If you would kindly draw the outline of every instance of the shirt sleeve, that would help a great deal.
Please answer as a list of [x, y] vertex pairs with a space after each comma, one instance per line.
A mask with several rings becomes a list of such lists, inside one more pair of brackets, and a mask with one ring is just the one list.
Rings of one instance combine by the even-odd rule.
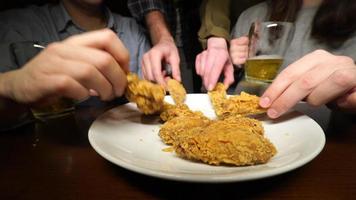
[[140, 78], [143, 78], [142, 67], [142, 60], [143, 56], [146, 52], [150, 50], [151, 46], [149, 41], [146, 36], [147, 35], [141, 34], [139, 36], [139, 40], [138, 55], [136, 59], [137, 59], [138, 67], [137, 73]]
[[204, 0], [201, 5], [201, 27], [198, 33], [199, 39], [204, 49], [206, 46], [207, 39], [212, 36], [218, 37], [222, 37], [229, 41], [230, 37], [230, 0], [222, 0], [218, 1], [214, 0]]
[[151, 46], [145, 31], [133, 18], [124, 17], [117, 15], [116, 14], [117, 19], [120, 23], [121, 24], [117, 27], [123, 31], [117, 31], [120, 32], [118, 35], [121, 40], [129, 51], [130, 53], [130, 71], [136, 73], [141, 77], [142, 77], [142, 67], [141, 63], [143, 56], [151, 47]]
[[176, 26], [176, 16], [174, 2], [173, 0], [128, 0], [127, 4], [131, 14], [136, 20], [139, 24], [144, 25], [145, 23], [144, 19], [145, 15], [151, 11], [160, 11], [164, 16], [164, 18], [167, 23], [167, 25], [171, 32], [175, 32]]
[[139, 21], [143, 21], [145, 14], [151, 11], [156, 10], [160, 11], [161, 12], [166, 15], [167, 14], [165, 8], [164, 3], [161, 1], [163, 0], [128, 0], [127, 4], [131, 14], [135, 19]]
[[14, 30], [9, 26], [5, 24], [0, 22], [0, 56], [0, 71], [1, 73], [9, 71], [20, 68], [17, 64], [16, 59], [13, 53], [11, 46], [14, 42], [23, 41], [24, 39], [21, 35], [21, 34]]
[[345, 41], [343, 45], [339, 48], [335, 50], [331, 50], [331, 52], [337, 55], [342, 55], [350, 57], [354, 60], [354, 63], [356, 63], [356, 33], [354, 33], [349, 39]]
[[248, 34], [247, 29], [248, 31], [250, 24], [249, 26], [249, 21], [246, 17], [245, 14], [247, 13], [242, 13], [239, 17], [233, 28], [231, 32], [231, 38], [238, 38], [244, 36], [246, 36]]

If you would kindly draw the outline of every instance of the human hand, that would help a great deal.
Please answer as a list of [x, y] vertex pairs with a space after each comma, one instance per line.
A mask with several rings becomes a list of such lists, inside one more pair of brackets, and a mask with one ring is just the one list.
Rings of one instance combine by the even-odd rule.
[[227, 87], [234, 82], [234, 76], [233, 74], [234, 70], [230, 58], [228, 51], [226, 40], [224, 38], [212, 37], [207, 40], [207, 49], [197, 55], [196, 60], [195, 66], [197, 74], [201, 76], [203, 80], [203, 84], [208, 91], [212, 90], [215, 86], [223, 70], [224, 74], [224, 85]]
[[248, 56], [248, 45], [249, 41], [248, 37], [244, 36], [239, 38], [233, 39], [230, 42], [230, 54], [233, 64], [240, 66], [245, 63]]
[[26, 103], [30, 103], [49, 98], [63, 96], [79, 100], [87, 98], [90, 95], [98, 95], [103, 100], [108, 100], [123, 94], [127, 83], [125, 72], [128, 72], [129, 53], [115, 33], [109, 30], [101, 30], [70, 37], [62, 42], [53, 43], [49, 45], [35, 57], [27, 63], [21, 69], [9, 72], [2, 75], [7, 84], [0, 84], [2, 88], [0, 90], [3, 95], [19, 102]]
[[336, 105], [345, 109], [356, 109], [356, 67], [354, 62], [351, 58], [343, 56], [335, 56], [323, 50], [317, 50], [309, 54], [308, 54], [292, 64], [282, 71], [268, 88], [262, 96], [260, 102], [261, 107], [268, 108], [267, 113], [269, 117], [276, 118], [280, 116], [299, 102], [299, 101], [304, 99], [306, 102], [314, 106], [322, 105], [331, 101], [335, 101]]
[[181, 81], [180, 69], [179, 66], [180, 60], [177, 48], [172, 37], [165, 37], [160, 39], [158, 43], [151, 49], [146, 53], [144, 55], [142, 61], [142, 67], [143, 77], [148, 80], [155, 81], [162, 86], [166, 87], [165, 79], [167, 78], [165, 71], [162, 67], [162, 63], [170, 64], [173, 78], [178, 81]]

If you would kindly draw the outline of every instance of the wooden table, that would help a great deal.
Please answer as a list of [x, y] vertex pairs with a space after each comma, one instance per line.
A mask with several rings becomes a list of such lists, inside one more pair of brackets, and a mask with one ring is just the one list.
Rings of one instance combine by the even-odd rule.
[[11, 131], [0, 132], [0, 199], [136, 199], [214, 199], [263, 198], [278, 199], [282, 198], [295, 199], [307, 198], [312, 199], [354, 199], [356, 195], [356, 117], [337, 113], [333, 114], [327, 125], [326, 132], [327, 141], [324, 150], [313, 161], [302, 167], [288, 173], [269, 178], [253, 181], [222, 184], [212, 184], [190, 183], [162, 180], [131, 172], [108, 162], [94, 151], [88, 141], [88, 130], [90, 125], [97, 116], [114, 105], [108, 107], [94, 108], [86, 107], [77, 109], [74, 115], [69, 116], [46, 122], [38, 122], [29, 124]]

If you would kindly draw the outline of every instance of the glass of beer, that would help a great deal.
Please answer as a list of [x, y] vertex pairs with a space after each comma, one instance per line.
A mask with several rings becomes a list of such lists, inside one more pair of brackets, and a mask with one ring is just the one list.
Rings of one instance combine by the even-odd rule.
[[[58, 117], [69, 114], [75, 109], [75, 101], [64, 97], [58, 97], [50, 99], [44, 100], [31, 105], [31, 111], [33, 115], [36, 119], [44, 120]], [[38, 54], [41, 50], [45, 48], [45, 44], [34, 41], [26, 41], [22, 42], [15, 42], [10, 45], [11, 50], [14, 56], [16, 64], [21, 67], [27, 63], [31, 59]]]
[[73, 112], [75, 108], [75, 104], [74, 100], [67, 98], [63, 97], [59, 97], [57, 98], [47, 102], [43, 102], [37, 103], [31, 106], [31, 110], [33, 115], [36, 119], [44, 120], [61, 117], [62, 116], [67, 115]]
[[271, 83], [274, 79], [278, 73], [280, 68], [283, 64], [284, 58], [285, 53], [293, 37], [294, 29], [293, 23], [287, 22], [282, 22], [270, 21], [268, 22], [254, 22], [251, 26], [249, 33], [249, 41], [248, 56], [247, 60], [245, 64], [245, 79], [250, 82], [261, 83]]

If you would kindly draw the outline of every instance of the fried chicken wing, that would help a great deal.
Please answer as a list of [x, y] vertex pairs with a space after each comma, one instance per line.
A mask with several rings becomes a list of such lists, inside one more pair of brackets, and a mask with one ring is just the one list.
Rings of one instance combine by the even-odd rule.
[[236, 115], [242, 115], [247, 116], [249, 115], [263, 113], [267, 110], [259, 106], [259, 96], [251, 95], [242, 91], [240, 95], [230, 95], [228, 98], [226, 94], [226, 89], [222, 83], [218, 83], [216, 87], [212, 91], [208, 92], [210, 98], [213, 105], [213, 107], [218, 118], [224, 118], [225, 116]]
[[167, 87], [169, 92], [173, 99], [176, 105], [180, 105], [185, 103], [184, 102], [186, 97], [186, 91], [182, 84], [177, 81], [174, 79], [169, 79], [167, 83]]
[[229, 114], [233, 114], [237, 113], [241, 115], [246, 115], [257, 114], [266, 112], [266, 109], [263, 108], [259, 106], [259, 97], [255, 95], [253, 95], [243, 92], [242, 91], [240, 95], [233, 95], [227, 100], [223, 106], [226, 111], [224, 114], [229, 113]]
[[194, 116], [205, 117], [203, 113], [199, 111], [194, 111], [190, 110], [188, 106], [184, 104], [177, 105], [173, 105], [168, 103], [164, 103], [163, 110], [160, 115], [160, 117], [164, 122], [172, 120], [174, 118], [182, 116]]
[[125, 93], [126, 98], [131, 102], [132, 102], [136, 103], [138, 108], [145, 114], [153, 114], [158, 112], [162, 110], [163, 109], [164, 101], [165, 91], [163, 87], [157, 84], [152, 83], [146, 80], [141, 80], [136, 74], [130, 73], [127, 76], [128, 85], [127, 86]]
[[218, 117], [222, 116], [223, 115], [225, 111], [223, 106], [227, 100], [226, 88], [223, 83], [218, 83], [213, 90], [208, 92], [209, 97], [213, 106], [215, 112]]

